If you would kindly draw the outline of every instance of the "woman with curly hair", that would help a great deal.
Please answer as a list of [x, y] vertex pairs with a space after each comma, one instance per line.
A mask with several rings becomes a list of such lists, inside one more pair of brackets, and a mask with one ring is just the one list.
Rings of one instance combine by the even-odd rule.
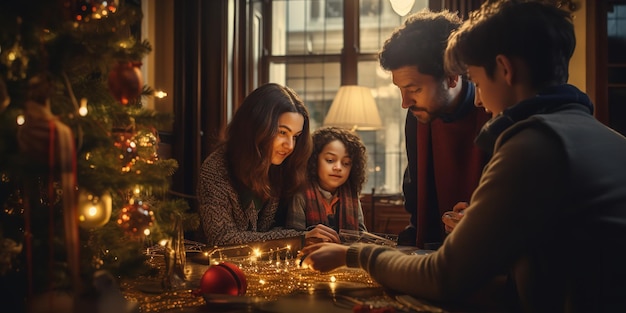
[[359, 195], [366, 178], [367, 157], [365, 145], [357, 135], [347, 130], [335, 127], [323, 127], [313, 133], [313, 152], [308, 162], [307, 169], [309, 183], [305, 191], [297, 194], [294, 198], [287, 217], [287, 226], [302, 230], [316, 227], [320, 224], [328, 226], [337, 232], [341, 229], [357, 230], [366, 231]]

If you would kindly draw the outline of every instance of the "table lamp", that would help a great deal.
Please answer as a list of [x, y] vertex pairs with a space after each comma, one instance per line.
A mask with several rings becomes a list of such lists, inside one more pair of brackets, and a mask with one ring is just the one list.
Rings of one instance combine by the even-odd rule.
[[392, 8], [398, 15], [403, 16], [407, 15], [411, 10], [415, 2], [415, 0], [390, 0], [390, 1]]
[[345, 85], [340, 87], [323, 122], [323, 126], [335, 126], [349, 129], [353, 131], [360, 130], [376, 130], [382, 128], [382, 124], [376, 103], [369, 88], [355, 85]]

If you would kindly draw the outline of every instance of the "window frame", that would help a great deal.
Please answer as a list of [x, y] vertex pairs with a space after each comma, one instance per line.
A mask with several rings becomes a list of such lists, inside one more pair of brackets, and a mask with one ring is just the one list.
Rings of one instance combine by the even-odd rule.
[[[258, 62], [259, 85], [270, 81], [270, 69], [272, 64], [293, 64], [300, 63], [309, 64], [340, 63], [340, 76], [341, 85], [359, 85], [358, 68], [360, 62], [378, 62], [378, 51], [362, 53], [360, 47], [360, 0], [343, 0], [344, 15], [343, 24], [343, 47], [339, 53], [319, 54], [296, 54], [272, 55], [272, 24], [273, 0], [260, 0], [256, 5], [260, 3], [263, 19], [263, 34], [261, 51], [263, 51], [261, 58]], [[389, 157], [403, 159], [397, 166], [401, 168], [397, 175], [399, 179], [391, 189], [392, 193], [385, 189], [384, 193], [392, 195], [402, 194], [401, 187], [404, 167], [406, 163], [405, 143], [399, 144], [398, 150], [389, 152], [385, 149], [380, 150], [375, 147], [385, 143], [376, 139], [372, 141], [365, 138], [377, 138], [368, 134], [364, 138], [366, 144], [374, 147], [372, 151], [368, 151], [370, 165], [374, 165], [369, 169], [377, 172], [378, 164], [385, 164], [385, 160]], [[361, 194], [379, 193], [378, 187], [386, 186], [387, 180], [384, 175], [379, 174], [375, 176], [371, 173], [367, 183], [375, 186], [371, 189], [365, 186]], [[404, 139], [404, 118], [401, 120], [401, 135]], [[323, 16], [324, 12], [318, 13]]]

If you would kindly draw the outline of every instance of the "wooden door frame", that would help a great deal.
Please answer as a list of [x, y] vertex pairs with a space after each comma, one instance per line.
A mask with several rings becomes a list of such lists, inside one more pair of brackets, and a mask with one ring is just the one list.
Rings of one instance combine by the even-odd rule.
[[598, 120], [607, 125], [609, 124], [608, 99], [608, 70], [607, 31], [606, 27], [607, 21], [606, 13], [607, 9], [607, 5], [605, 1], [592, 1], [588, 0], [586, 3], [586, 31], [587, 35], [586, 52], [586, 91], [595, 106], [594, 114]]

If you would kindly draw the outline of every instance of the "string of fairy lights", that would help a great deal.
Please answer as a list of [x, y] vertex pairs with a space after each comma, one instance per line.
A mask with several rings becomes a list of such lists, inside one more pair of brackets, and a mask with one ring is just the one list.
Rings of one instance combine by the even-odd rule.
[[[333, 293], [344, 284], [351, 284], [363, 287], [378, 287], [377, 283], [362, 269], [341, 268], [327, 273], [323, 273], [301, 266], [299, 257], [289, 244], [263, 250], [253, 245], [242, 245], [222, 247], [215, 247], [206, 251], [203, 244], [185, 240], [185, 244], [188, 254], [195, 252], [198, 257], [194, 258], [194, 263], [187, 262], [185, 269], [187, 283], [184, 288], [156, 293], [148, 293], [141, 291], [141, 285], [146, 283], [142, 280], [131, 280], [122, 282], [126, 298], [140, 303], [142, 312], [154, 312], [191, 307], [205, 306], [206, 301], [197, 290], [197, 286], [202, 275], [210, 266], [225, 262], [230, 262], [238, 266], [246, 276], [247, 285], [246, 299], [252, 302], [267, 302], [276, 300], [280, 297], [295, 293], [315, 294], [321, 291]], [[162, 254], [166, 246], [166, 242], [160, 242], [145, 251], [156, 268], [162, 268]]]

